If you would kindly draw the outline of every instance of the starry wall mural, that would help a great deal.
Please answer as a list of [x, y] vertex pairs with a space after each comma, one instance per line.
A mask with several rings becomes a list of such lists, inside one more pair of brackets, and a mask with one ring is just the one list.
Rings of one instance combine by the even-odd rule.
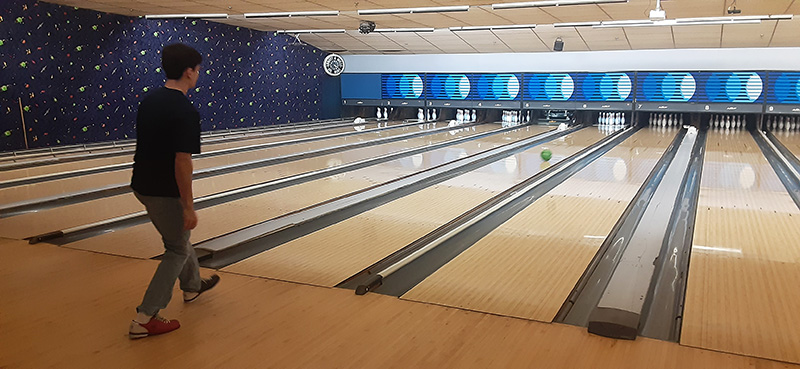
[[27, 140], [30, 148], [134, 138], [136, 108], [146, 93], [163, 85], [165, 78], [160, 66], [160, 50], [167, 44], [182, 42], [194, 47], [203, 55], [202, 74], [197, 87], [189, 92], [189, 98], [200, 112], [203, 131], [321, 119], [321, 87], [331, 80], [320, 68], [325, 53], [311, 46], [294, 46], [292, 37], [198, 20], [152, 20], [116, 15], [28, 0], [3, 0], [0, 9], [0, 117], [0, 150], [24, 149], [21, 110], [27, 130]]

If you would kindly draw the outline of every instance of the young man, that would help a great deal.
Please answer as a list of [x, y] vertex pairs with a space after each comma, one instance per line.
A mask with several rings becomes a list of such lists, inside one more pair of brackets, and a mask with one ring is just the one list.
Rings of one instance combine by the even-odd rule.
[[191, 154], [200, 152], [200, 131], [199, 114], [186, 97], [187, 90], [195, 87], [198, 79], [202, 57], [195, 49], [183, 44], [173, 44], [165, 47], [162, 52], [162, 66], [167, 78], [165, 86], [149, 94], [140, 104], [137, 116], [137, 141], [131, 186], [137, 199], [145, 206], [149, 217], [163, 239], [165, 252], [141, 303], [137, 308], [137, 316], [130, 324], [129, 337], [133, 339], [170, 332], [180, 327], [178, 320], [168, 320], [158, 315], [158, 311], [168, 306], [176, 279], [180, 279], [180, 285], [185, 302], [191, 302], [204, 292], [214, 287], [220, 279], [216, 274], [206, 280], [200, 278], [198, 260], [190, 241], [190, 230], [196, 227], [198, 220], [193, 207], [192, 178], [193, 168]]

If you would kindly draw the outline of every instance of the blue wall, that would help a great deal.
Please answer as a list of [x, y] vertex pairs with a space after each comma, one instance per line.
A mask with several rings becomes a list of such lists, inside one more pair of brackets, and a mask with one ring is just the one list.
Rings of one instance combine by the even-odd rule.
[[322, 113], [321, 86], [338, 86], [338, 81], [324, 74], [321, 67], [325, 53], [310, 46], [286, 46], [292, 41], [290, 37], [197, 20], [146, 20], [26, 0], [1, 0], [0, 13], [0, 150], [24, 148], [18, 98], [22, 98], [29, 145], [33, 147], [133, 138], [136, 108], [146, 92], [163, 85], [165, 78], [160, 68], [160, 50], [166, 44], [181, 42], [191, 45], [204, 55], [203, 71], [196, 90], [190, 91], [189, 97], [201, 113], [203, 130], [208, 130], [283, 123], [317, 119], [334, 113]]

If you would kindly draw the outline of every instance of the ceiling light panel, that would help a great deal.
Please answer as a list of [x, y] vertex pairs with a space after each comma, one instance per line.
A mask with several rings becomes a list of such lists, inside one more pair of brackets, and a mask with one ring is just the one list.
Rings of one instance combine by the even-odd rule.
[[443, 7], [429, 7], [407, 8], [381, 9], [374, 9], [358, 10], [358, 15], [373, 15], [396, 14], [412, 14], [433, 13], [456, 12], [465, 12], [469, 10], [469, 6], [445, 6]]
[[544, 0], [542, 1], [509, 3], [492, 4], [492, 10], [509, 9], [517, 9], [522, 8], [541, 7], [564, 6], [597, 4], [618, 3], [627, 3], [629, 0]]
[[450, 31], [456, 32], [469, 31], [487, 31], [502, 30], [525, 29], [532, 29], [537, 26], [534, 24], [521, 24], [519, 25], [506, 25], [484, 26], [476, 26], [454, 27], [449, 27]]
[[409, 32], [434, 32], [434, 28], [386, 28], [382, 29], [376, 29], [372, 32], [382, 33], [386, 33]]
[[324, 33], [346, 33], [346, 29], [306, 29], [302, 30], [279, 30], [275, 32], [282, 34], [302, 34], [315, 33], [319, 34]]
[[324, 16], [338, 16], [340, 11], [303, 11], [301, 12], [282, 12], [260, 13], [245, 13], [244, 16], [246, 18], [272, 18], [295, 17]]
[[145, 15], [145, 19], [224, 19], [228, 18], [228, 14], [220, 13], [210, 13], [206, 14], [163, 14]]

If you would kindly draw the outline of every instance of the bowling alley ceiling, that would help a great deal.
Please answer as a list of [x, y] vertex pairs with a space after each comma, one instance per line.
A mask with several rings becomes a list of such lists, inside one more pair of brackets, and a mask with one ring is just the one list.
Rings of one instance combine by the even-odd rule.
[[[345, 33], [306, 33], [298, 35], [301, 41], [327, 51], [349, 54], [408, 54], [538, 52], [551, 51], [557, 37], [564, 41], [563, 51], [631, 50], [636, 49], [777, 47], [800, 47], [800, 0], [737, 0], [734, 6], [742, 12], [738, 16], [797, 14], [792, 20], [767, 20], [752, 24], [692, 25], [647, 27], [602, 28], [581, 26], [554, 27], [556, 23], [638, 20], [647, 19], [650, 10], [655, 8], [656, 0], [630, 0], [625, 3], [550, 6], [515, 9], [493, 9], [492, 4], [515, 2], [507, 0], [165, 0], [53, 0], [48, 2], [131, 16], [162, 14], [226, 13], [230, 18], [213, 20], [218, 22], [262, 31], [344, 29]], [[733, 0], [663, 0], [661, 6], [666, 12], [667, 19], [730, 16], [727, 11]], [[357, 10], [443, 6], [469, 6], [468, 11], [414, 14], [359, 15]], [[244, 18], [244, 13], [326, 11], [339, 10], [338, 16], [301, 16], [274, 18]], [[376, 32], [361, 34], [358, 30], [361, 20], [373, 21], [378, 29], [417, 28], [433, 28], [433, 32]], [[521, 25], [535, 24], [535, 28], [452, 31], [450, 27]]]

